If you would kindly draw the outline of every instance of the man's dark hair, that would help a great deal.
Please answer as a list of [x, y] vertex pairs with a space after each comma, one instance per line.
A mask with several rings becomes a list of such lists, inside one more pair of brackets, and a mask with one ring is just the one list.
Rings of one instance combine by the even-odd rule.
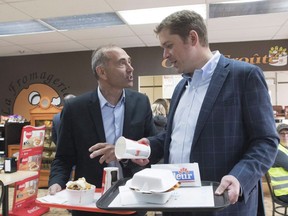
[[170, 34], [176, 34], [180, 36], [184, 42], [186, 41], [190, 31], [192, 30], [196, 31], [199, 37], [200, 44], [205, 47], [209, 46], [208, 42], [208, 38], [207, 29], [204, 20], [201, 15], [193, 11], [185, 10], [181, 10], [183, 11], [176, 12], [172, 14], [167, 17], [155, 28], [154, 32], [158, 35], [162, 30], [166, 29], [170, 31]]

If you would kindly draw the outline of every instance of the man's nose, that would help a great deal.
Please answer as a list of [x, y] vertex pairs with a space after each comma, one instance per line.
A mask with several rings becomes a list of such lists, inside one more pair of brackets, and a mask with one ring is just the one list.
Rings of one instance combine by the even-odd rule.
[[131, 64], [127, 64], [127, 69], [129, 72], [133, 72], [134, 70], [134, 69]]
[[170, 57], [170, 53], [169, 52], [167, 49], [164, 49], [163, 54], [163, 59], [168, 59]]

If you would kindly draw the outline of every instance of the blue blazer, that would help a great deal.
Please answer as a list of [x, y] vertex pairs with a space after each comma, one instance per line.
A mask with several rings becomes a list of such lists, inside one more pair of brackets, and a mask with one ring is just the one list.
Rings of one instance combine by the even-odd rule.
[[[202, 106], [197, 123], [191, 149], [190, 162], [198, 162], [201, 176], [201, 180], [215, 181], [220, 182], [222, 177], [227, 174], [235, 176], [239, 181], [243, 190], [243, 194], [237, 203], [228, 207], [224, 210], [219, 212], [199, 213], [194, 215], [248, 216], [265, 215], [264, 211], [262, 191], [261, 178], [272, 165], [277, 153], [277, 147], [279, 142], [277, 133], [269, 94], [263, 73], [259, 67], [249, 64], [245, 62], [232, 60], [221, 56], [213, 75], [205, 97]], [[172, 97], [168, 119], [167, 128], [166, 132], [149, 138], [152, 150], [151, 159], [152, 163], [156, 161], [164, 154], [164, 162], [169, 163], [169, 150], [171, 139], [173, 117], [181, 96], [185, 89], [186, 80], [182, 79], [176, 87]]]
[[[69, 179], [72, 166], [76, 165], [75, 174], [75, 178], [85, 177], [88, 182], [95, 185], [96, 187], [101, 188], [103, 169], [107, 165], [106, 163], [102, 164], [99, 163], [99, 157], [92, 159], [89, 158], [90, 152], [87, 150], [93, 145], [100, 142], [106, 142], [105, 134], [99, 100], [97, 91], [95, 91], [67, 100], [62, 111], [56, 156], [52, 164], [49, 182], [49, 186], [55, 183], [59, 184], [64, 188]], [[143, 94], [127, 89], [125, 93], [124, 123], [123, 128], [123, 136], [134, 140], [138, 140], [143, 137], [148, 136], [153, 136], [156, 132], [152, 117], [152, 113], [148, 97]], [[139, 171], [139, 166], [131, 162], [128, 166], [123, 168], [124, 177], [131, 177], [134, 172]]]

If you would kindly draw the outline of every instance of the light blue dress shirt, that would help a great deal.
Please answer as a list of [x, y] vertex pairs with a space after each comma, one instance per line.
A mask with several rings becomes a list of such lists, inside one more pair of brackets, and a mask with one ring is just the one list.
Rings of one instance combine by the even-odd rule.
[[[121, 136], [122, 136], [123, 131], [124, 117], [125, 95], [125, 91], [123, 90], [122, 96], [118, 103], [115, 106], [109, 103], [104, 97], [101, 92], [99, 86], [98, 89], [98, 94], [102, 115], [102, 117], [105, 134], [106, 142], [110, 144], [115, 144], [116, 140]], [[122, 169], [118, 161], [112, 161], [112, 162], [107, 165], [110, 166], [117, 166], [119, 169], [119, 175], [121, 179], [123, 175]]]
[[190, 156], [193, 138], [194, 138], [195, 129], [200, 111], [201, 107], [213, 74], [216, 67], [220, 58], [220, 54], [219, 51], [216, 51], [211, 59], [200, 69], [195, 70], [192, 77], [191, 77], [183, 73], [183, 78], [187, 79], [187, 83], [186, 89], [181, 97], [174, 116], [172, 127], [172, 131], [170, 148], [170, 152], [169, 163], [190, 163]]

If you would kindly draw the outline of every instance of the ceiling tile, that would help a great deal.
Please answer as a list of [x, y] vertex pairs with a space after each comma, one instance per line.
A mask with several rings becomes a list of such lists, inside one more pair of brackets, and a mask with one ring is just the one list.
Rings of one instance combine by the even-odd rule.
[[144, 35], [140, 36], [141, 40], [147, 45], [145, 46], [159, 46], [160, 44], [158, 38], [157, 39], [156, 35]]
[[[47, 33], [18, 36], [4, 37], [0, 37], [0, 56], [25, 55], [44, 53], [71, 52], [69, 51], [91, 50], [96, 48], [100, 45], [111, 43], [116, 44], [124, 48], [133, 47], [159, 46], [159, 41], [153, 31], [155, 28], [156, 24], [146, 25], [124, 25], [109, 27], [67, 31], [58, 31]], [[183, 5], [194, 4], [206, 4], [220, 2], [224, 0], [156, 0], [146, 0], [142, 1], [128, 0], [51, 0], [0, 0], [0, 22], [4, 22], [69, 16], [109, 12], [115, 12], [119, 10], [139, 9], [155, 7], [162, 7]], [[288, 39], [288, 12], [277, 13], [273, 13], [269, 14], [242, 16], [208, 19], [206, 21], [209, 34], [209, 41], [212, 43], [261, 40]], [[266, 2], [281, 2], [286, 5], [287, 0], [266, 0]], [[247, 7], [251, 6], [250, 2], [245, 4]], [[21, 49], [25, 53], [20, 53]]]
[[65, 52], [69, 52], [74, 50], [77, 51], [84, 50], [88, 50], [87, 48], [73, 41], [67, 41], [63, 42], [46, 43], [42, 44], [32, 44], [26, 47], [28, 48], [39, 52], [40, 53], [50, 53]]
[[273, 39], [287, 39], [288, 37], [288, 26], [286, 23], [286, 25], [279, 29], [279, 31], [277, 31], [274, 35]]
[[152, 0], [137, 1], [133, 0], [120, 0], [122, 1], [116, 0], [106, 0], [106, 1], [115, 11], [124, 10], [139, 9], [144, 8], [163, 7], [174, 6], [183, 5], [200, 4], [204, 4], [207, 2], [204, 0], [192, 0], [194, 1], [188, 0], [176, 0], [178, 1], [172, 0], [156, 0], [158, 1]]
[[0, 4], [0, 21], [3, 22], [15, 21], [22, 20], [28, 20], [32, 19], [31, 17], [26, 14], [25, 14], [14, 8], [6, 4]]
[[235, 29], [232, 31], [228, 29], [219, 31], [215, 30], [208, 31], [208, 34], [210, 43], [221, 42], [225, 41], [226, 42], [248, 41], [263, 40], [269, 40], [273, 39], [273, 36], [276, 29], [277, 31], [277, 27], [264, 27], [260, 28], [251, 28], [239, 29]]
[[96, 49], [99, 46], [107, 44], [114, 44], [116, 45], [124, 48], [129, 47], [139, 46], [140, 45], [145, 46], [145, 45], [138, 37], [134, 36], [135, 37], [132, 36], [128, 37], [124, 37], [106, 38], [102, 38], [94, 40], [80, 40], [79, 42], [84, 45], [84, 46], [89, 47], [92, 49]]
[[209, 31], [210, 30], [215, 30], [224, 29], [222, 30], [228, 29], [232, 30], [237, 29], [250, 27], [253, 28], [260, 28], [270, 26], [282, 26], [285, 21], [285, 19], [283, 19], [283, 14], [277, 14], [271, 15], [273, 14], [269, 14], [267, 15], [252, 15], [248, 16], [232, 17], [221, 18], [209, 19], [207, 23]]
[[130, 27], [133, 31], [134, 32], [139, 35], [145, 35], [150, 34], [148, 35], [154, 34], [154, 30], [157, 24], [147, 24], [143, 25], [131, 25]]
[[0, 56], [15, 56], [22, 55], [37, 54], [37, 52], [33, 51], [32, 51], [29, 49], [23, 47], [21, 46], [13, 45], [11, 46], [5, 46], [1, 47]]
[[47, 43], [54, 42], [60, 42], [70, 40], [70, 39], [63, 35], [57, 32], [48, 32], [50, 33], [34, 34], [17, 36], [3, 37], [3, 40], [10, 42], [14, 44], [24, 44], [22, 45], [29, 44]]
[[64, 31], [60, 33], [72, 39], [77, 40], [86, 40], [102, 38], [108, 38], [118, 36], [118, 37], [129, 36], [133, 36], [134, 34], [132, 30], [126, 25], [123, 25], [119, 26], [115, 26], [107, 28], [87, 29], [82, 30]]
[[12, 44], [2, 39], [2, 41], [0, 38], [0, 47], [5, 46], [11, 46]]
[[32, 1], [12, 3], [11, 5], [16, 8], [30, 15], [35, 18], [46, 18], [66, 16], [73, 15], [87, 14], [105, 12], [113, 12], [109, 5], [106, 4], [105, 0], [80, 0], [82, 1], [76, 0], [38, 0], [36, 1]]

